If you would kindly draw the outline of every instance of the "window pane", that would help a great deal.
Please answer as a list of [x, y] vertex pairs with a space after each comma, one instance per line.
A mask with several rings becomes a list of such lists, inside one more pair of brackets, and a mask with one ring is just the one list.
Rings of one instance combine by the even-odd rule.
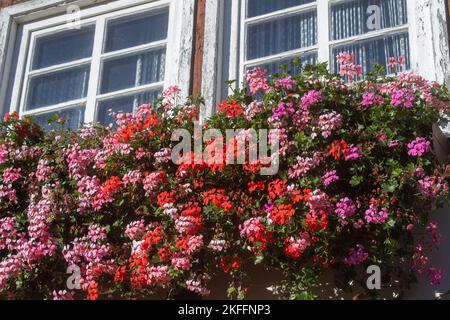
[[[377, 28], [390, 28], [403, 25], [407, 23], [407, 17], [406, 0], [354, 0], [332, 5], [331, 10], [331, 40], [337, 40], [363, 34], [377, 30]], [[379, 12], [379, 20], [376, 19]], [[368, 11], [368, 9], [373, 9]]]
[[[284, 59], [262, 64], [257, 66], [267, 71], [268, 75], [273, 75], [281, 72], [281, 66], [285, 64], [287, 68], [286, 71], [294, 75], [300, 72], [299, 67], [293, 64], [294, 57], [289, 57], [291, 58]], [[307, 64], [314, 65], [317, 63], [317, 53], [311, 53], [299, 57], [301, 57], [302, 66], [309, 65]], [[246, 69], [250, 69], [254, 67], [249, 67]]]
[[58, 33], [54, 35], [39, 37], [36, 41], [36, 45], [33, 59], [32, 70], [39, 69], [80, 59], [89, 57], [92, 55], [95, 26], [88, 26], [78, 30], [72, 30]]
[[315, 2], [315, 0], [247, 0], [247, 17], [253, 17], [269, 13], [275, 11], [285, 9], [291, 7], [302, 5], [309, 3]]
[[133, 87], [156, 82], [163, 81], [164, 79], [165, 65], [165, 48], [162, 48], [148, 52], [131, 56], [109, 60], [104, 63], [100, 93], [105, 93]]
[[61, 128], [57, 122], [53, 122], [50, 124], [48, 124], [48, 120], [56, 114], [61, 118], [65, 120], [64, 126], [63, 127], [67, 129], [69, 128], [75, 130], [83, 125], [84, 119], [84, 113], [85, 109], [84, 106], [74, 108], [66, 109], [59, 111], [46, 113], [34, 116], [34, 122], [40, 126], [45, 130], [49, 130]]
[[254, 59], [300, 48], [311, 46], [317, 44], [317, 13], [314, 9], [314, 11], [298, 14], [291, 16], [276, 19], [259, 23], [252, 24], [247, 27], [247, 60]]
[[26, 110], [52, 105], [82, 98], [86, 97], [88, 85], [90, 67], [88, 66], [79, 67], [70, 69], [33, 77], [29, 84], [28, 94], [26, 102]]
[[156, 89], [151, 91], [143, 93], [122, 97], [118, 98], [114, 98], [107, 100], [99, 102], [98, 107], [97, 121], [105, 125], [113, 124], [113, 119], [109, 114], [109, 110], [112, 110], [114, 112], [122, 112], [129, 113], [133, 112], [138, 107], [143, 104], [152, 103], [161, 95], [162, 89]]
[[337, 47], [332, 50], [331, 64], [334, 72], [338, 72], [339, 68], [336, 59], [337, 54], [344, 51], [355, 53], [358, 64], [362, 65], [363, 69], [363, 74], [373, 69], [373, 63], [377, 63], [385, 67], [389, 73], [388, 62], [389, 64], [389, 57], [394, 57], [398, 60], [401, 55], [405, 58], [405, 64], [404, 68], [410, 69], [409, 38], [407, 33], [406, 33], [396, 35], [383, 37], [357, 42], [353, 44]]
[[141, 15], [122, 18], [110, 21], [107, 26], [107, 31], [105, 47], [105, 52], [109, 52], [144, 44], [166, 39], [167, 38], [168, 20], [168, 8]]

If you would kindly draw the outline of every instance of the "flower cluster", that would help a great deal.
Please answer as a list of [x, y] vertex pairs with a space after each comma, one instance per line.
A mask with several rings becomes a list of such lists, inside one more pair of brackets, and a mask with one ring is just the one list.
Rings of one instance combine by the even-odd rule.
[[422, 137], [418, 137], [412, 141], [407, 145], [408, 147], [408, 153], [410, 156], [419, 157], [421, 156], [425, 153], [430, 151], [431, 149], [431, 143], [424, 138]]
[[344, 259], [344, 263], [348, 265], [358, 265], [364, 262], [368, 257], [369, 256], [362, 245], [358, 244], [357, 243], [356, 247], [351, 249], [349, 255], [349, 256]]
[[[0, 126], [0, 297], [57, 299], [174, 298], [184, 289], [203, 296], [216, 289], [209, 281], [225, 272], [230, 282], [230, 298], [240, 298], [246, 293], [248, 264], [257, 265], [280, 273], [283, 285], [276, 291], [284, 298], [314, 297], [315, 287], [321, 287], [323, 271], [331, 266], [353, 283], [365, 282], [365, 265], [373, 261], [384, 266], [381, 271], [387, 287], [405, 289], [415, 274], [428, 275], [432, 284], [438, 284], [446, 274], [440, 267], [430, 265], [429, 255], [442, 240], [437, 224], [429, 221], [434, 209], [448, 199], [449, 168], [437, 162], [432, 147], [432, 125], [449, 115], [450, 99], [446, 88], [411, 73], [401, 73], [396, 76], [372, 75], [363, 82], [351, 82], [362, 77], [355, 54], [339, 53], [340, 75], [331, 74], [322, 67], [304, 67], [298, 62], [295, 73], [282, 72], [272, 78], [261, 68], [249, 69], [245, 76], [244, 88], [233, 90], [233, 94], [218, 104], [218, 112], [202, 122], [204, 129], [213, 129], [223, 137], [198, 139], [189, 149], [171, 140], [177, 128], [195, 138], [201, 138], [196, 125], [200, 112], [201, 99], [191, 98], [183, 104], [178, 86], [168, 87], [154, 105], [144, 104], [134, 114], [111, 113], [115, 124], [105, 127], [95, 123], [75, 131], [53, 130], [46, 133], [26, 118], [20, 119], [17, 114], [7, 115]], [[267, 145], [271, 151], [251, 160], [251, 143], [239, 146], [241, 140], [249, 140], [253, 131], [258, 133], [258, 143]], [[225, 150], [228, 156], [245, 158], [242, 164], [224, 164]], [[405, 60], [393, 59], [389, 71], [399, 71]], [[74, 288], [67, 288], [67, 269], [75, 275]], [[270, 175], [259, 174], [270, 165], [277, 169]], [[403, 276], [399, 280], [386, 273], [395, 269]], [[354, 286], [358, 293], [373, 296], [377, 294]], [[236, 135], [225, 140], [228, 129], [235, 129]], [[426, 231], [421, 239], [413, 232], [416, 228]], [[336, 281], [336, 288], [345, 284]]]
[[350, 81], [352, 81], [357, 78], [362, 76], [362, 66], [357, 64], [356, 63], [356, 56], [354, 53], [346, 52], [342, 52], [337, 55], [337, 60], [340, 66], [340, 71], [339, 71], [341, 76], [347, 76]]

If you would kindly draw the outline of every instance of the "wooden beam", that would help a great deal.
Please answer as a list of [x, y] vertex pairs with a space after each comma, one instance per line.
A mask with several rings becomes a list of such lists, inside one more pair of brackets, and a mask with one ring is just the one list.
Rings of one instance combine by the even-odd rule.
[[0, 8], [10, 6], [14, 4], [15, 4], [27, 1], [28, 0], [0, 0]]
[[206, 0], [196, 0], [195, 18], [194, 33], [194, 37], [193, 64], [191, 82], [191, 87], [190, 94], [197, 95], [201, 93], [202, 81], [203, 52], [204, 46], [205, 24], [205, 18]]

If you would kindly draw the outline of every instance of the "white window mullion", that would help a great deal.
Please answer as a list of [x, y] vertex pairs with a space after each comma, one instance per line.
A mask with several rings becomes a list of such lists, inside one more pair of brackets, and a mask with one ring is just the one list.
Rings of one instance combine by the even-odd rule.
[[25, 109], [21, 114], [22, 115], [38, 115], [48, 113], [53, 111], [55, 112], [75, 107], [84, 106], [86, 102], [86, 98], [80, 98], [82, 99], [72, 100], [74, 101], [65, 102], [54, 105], [42, 107], [35, 109], [26, 111]]
[[[241, 35], [241, 24], [242, 20], [240, 14], [241, 10], [241, 0], [232, 0], [231, 9], [232, 12], [231, 17], [231, 30], [230, 49], [229, 56], [230, 54], [229, 62], [229, 79], [238, 80], [240, 72], [241, 64], [240, 59], [240, 54], [239, 54], [242, 49], [242, 41], [240, 41]], [[231, 87], [229, 90], [229, 94], [232, 94], [233, 91]], [[239, 85], [239, 81], [235, 85], [237, 88]], [[243, 1], [247, 0], [242, 0]]]
[[246, 20], [247, 4], [247, 0], [241, 0], [240, 15], [241, 19], [240, 20], [240, 26], [241, 34], [239, 39], [240, 43], [239, 48], [240, 49], [239, 54], [239, 68], [238, 79], [237, 77], [238, 84], [241, 84], [244, 79], [244, 77], [245, 71], [244, 73], [245, 66], [244, 64], [246, 60], [247, 50], [247, 45], [246, 47], [247, 39], [247, 26], [245, 20]]
[[30, 78], [29, 73], [31, 69], [31, 61], [35, 46], [35, 37], [30, 37], [30, 43], [28, 49], [27, 55], [26, 62], [24, 66], [23, 77], [23, 81], [21, 95], [19, 99], [20, 103], [19, 113], [25, 111], [26, 107], [26, 103], [27, 95], [29, 88], [29, 80]]
[[330, 13], [328, 0], [317, 0], [317, 21], [318, 27], [317, 25], [318, 35], [318, 63], [324, 62], [328, 62], [330, 58], [329, 33], [329, 13]]
[[408, 28], [410, 47], [410, 53], [411, 69], [418, 73], [419, 58], [418, 43], [417, 22], [416, 1], [407, 1]]
[[94, 43], [90, 73], [87, 97], [87, 102], [85, 112], [85, 123], [90, 123], [95, 121], [95, 117], [96, 99], [99, 85], [100, 81], [101, 65], [101, 61], [104, 38], [106, 20], [105, 16], [98, 19], [96, 25], [96, 29], [94, 39]]
[[101, 101], [112, 98], [118, 98], [134, 94], [145, 93], [146, 91], [155, 90], [161, 88], [165, 85], [166, 81], [159, 81], [161, 82], [156, 82], [143, 85], [136, 87], [128, 88], [102, 94], [98, 95], [97, 97], [97, 101]]

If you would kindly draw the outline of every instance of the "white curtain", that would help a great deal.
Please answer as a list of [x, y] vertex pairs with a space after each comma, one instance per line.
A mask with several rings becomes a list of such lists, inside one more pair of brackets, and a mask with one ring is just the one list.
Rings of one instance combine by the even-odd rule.
[[[381, 29], [391, 28], [408, 24], [407, 15], [406, 0], [354, 0], [335, 4], [331, 6], [330, 29], [330, 34], [331, 40], [340, 40], [355, 36], [363, 35], [369, 32], [376, 30], [376, 25], [369, 23], [368, 25], [369, 18], [373, 17], [374, 11], [368, 11], [369, 6], [377, 6], [380, 10], [379, 20]], [[407, 31], [399, 34], [358, 41], [354, 43], [337, 47], [332, 50], [332, 55], [330, 59], [333, 71], [338, 71], [336, 56], [339, 52], [345, 51], [354, 52], [356, 55], [358, 64], [361, 64], [364, 72], [370, 71], [375, 63], [382, 65], [388, 70], [389, 57], [393, 57], [397, 58], [401, 56], [405, 57], [405, 68], [410, 69], [409, 48], [409, 39]]]
[[32, 66], [33, 70], [39, 69], [85, 58], [90, 57], [92, 54], [94, 39], [95, 25], [90, 25], [77, 30], [71, 30], [58, 33], [56, 35], [44, 36], [36, 39], [36, 43], [34, 51]]
[[[90, 65], [82, 65], [54, 72], [51, 72], [31, 77], [28, 88], [25, 109], [30, 110], [38, 108], [57, 104], [86, 97], [88, 85], [90, 69]], [[32, 61], [33, 70], [37, 70], [89, 57], [92, 55], [92, 51], [94, 39], [95, 25], [90, 25], [78, 30], [70, 30], [37, 38]]]
[[30, 81], [26, 106], [26, 110], [31, 110], [45, 106], [49, 106], [86, 97], [87, 93], [89, 78], [90, 66], [88, 65], [34, 77]]
[[253, 17], [269, 13], [275, 11], [284, 9], [309, 3], [316, 1], [314, 0], [247, 0], [247, 17]]
[[161, 94], [162, 88], [157, 89], [142, 93], [128, 96], [101, 101], [98, 105], [98, 115], [97, 120], [101, 123], [107, 125], [113, 122], [113, 119], [109, 115], [109, 110], [112, 110], [114, 112], [120, 112], [131, 113], [135, 111], [137, 107], [143, 104], [151, 103], [157, 99]]
[[140, 15], [122, 18], [114, 20], [108, 23], [105, 47], [105, 52], [109, 52], [132, 47], [147, 43], [163, 40], [167, 38], [168, 20], [169, 10], [166, 8], [155, 12], [154, 11]]
[[100, 93], [106, 93], [124, 89], [162, 81], [164, 80], [166, 51], [165, 47], [160, 49], [154, 50], [145, 53], [129, 56], [122, 58], [117, 58], [107, 61], [104, 63]]
[[337, 72], [340, 68], [337, 64], [336, 57], [339, 53], [345, 51], [350, 52], [354, 52], [356, 56], [358, 64], [362, 65], [363, 71], [365, 73], [371, 70], [375, 62], [385, 67], [388, 72], [389, 57], [394, 57], [397, 59], [402, 55], [405, 59], [405, 68], [409, 70], [410, 66], [409, 40], [408, 33], [402, 33], [395, 35], [361, 41], [350, 45], [341, 46], [333, 49], [331, 60], [331, 64], [333, 67], [333, 71]]
[[369, 6], [376, 6], [381, 9], [380, 24], [381, 29], [390, 28], [406, 24], [407, 22], [406, 0], [358, 0], [356, 1], [348, 1], [332, 5], [331, 10], [330, 24], [331, 38], [333, 40], [338, 40], [364, 34], [374, 30], [372, 24], [368, 24], [369, 18], [374, 14], [371, 12], [367, 12]]
[[48, 120], [56, 114], [60, 118], [65, 119], [64, 128], [69, 128], [75, 130], [83, 125], [84, 119], [84, 113], [85, 109], [84, 106], [74, 108], [66, 109], [60, 111], [47, 113], [38, 115], [34, 117], [34, 122], [46, 130], [56, 129], [59, 127], [57, 123], [53, 122], [50, 124], [48, 124]]
[[[293, 60], [298, 57], [302, 59], [301, 60], [302, 66], [310, 64], [314, 66], [317, 62], [317, 53], [315, 52], [285, 59], [275, 61], [259, 65], [263, 70], [267, 70], [268, 75], [273, 75], [281, 72], [281, 66], [284, 65], [286, 66], [286, 71], [294, 75], [300, 72], [300, 70], [297, 66], [293, 64]], [[251, 67], [246, 69], [251, 69]]]
[[291, 16], [279, 18], [273, 20], [255, 23], [248, 26], [246, 55], [246, 59], [249, 60], [276, 54], [287, 51], [311, 46], [317, 44], [317, 10], [307, 12], [298, 14]]
[[[166, 49], [165, 47], [121, 58], [117, 58], [104, 62], [103, 71], [101, 78], [101, 93], [113, 92], [119, 90], [142, 86], [142, 85], [164, 81], [166, 58]], [[166, 8], [158, 11], [135, 16], [118, 19], [108, 23], [105, 47], [106, 52], [114, 51], [160, 40], [167, 39], [168, 17], [168, 9]], [[109, 110], [116, 112], [134, 112], [137, 106], [147, 103], [151, 103], [159, 97], [162, 91], [162, 88], [152, 90], [137, 94], [105, 100], [98, 103], [97, 120], [104, 124], [109, 124], [114, 121], [109, 115]]]
[[162, 49], [154, 51], [139, 56], [136, 66], [136, 77], [135, 84], [136, 86], [151, 83], [162, 81], [164, 80], [165, 66], [165, 49]]

